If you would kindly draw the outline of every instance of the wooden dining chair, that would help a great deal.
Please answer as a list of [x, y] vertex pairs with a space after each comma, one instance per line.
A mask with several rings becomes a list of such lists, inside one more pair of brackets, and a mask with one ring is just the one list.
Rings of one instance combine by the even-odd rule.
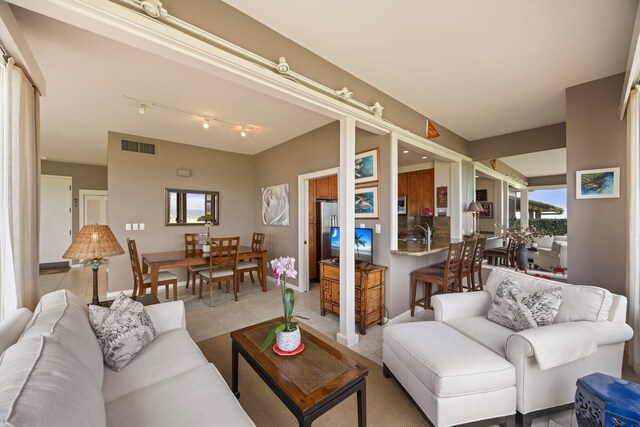
[[[474, 253], [471, 275], [471, 286], [470, 291], [483, 290], [482, 266], [484, 257], [484, 253], [487, 239], [485, 238], [479, 238], [477, 241]], [[478, 279], [476, 284], [476, 275]]]
[[[262, 271], [260, 263], [260, 259], [254, 259], [256, 258], [238, 262], [238, 266], [237, 269], [240, 276], [240, 281], [243, 282], [244, 280], [244, 274], [248, 272], [250, 276], [252, 283], [256, 283], [253, 276], [253, 271], [256, 271], [258, 278], [259, 282], [262, 283]], [[252, 238], [251, 250], [254, 252], [262, 251], [265, 235], [264, 233], [255, 233], [254, 231]]]
[[[142, 295], [146, 294], [146, 288], [151, 288], [151, 273], [143, 274], [135, 240], [127, 239], [127, 243], [134, 279], [133, 296]], [[166, 299], [169, 299], [169, 285], [173, 285], [173, 299], [177, 301], [177, 276], [167, 271], [160, 271], [158, 275], [158, 286], [165, 286], [165, 291]]]
[[209, 286], [210, 300], [210, 306], [213, 307], [213, 283], [217, 283], [233, 281], [234, 299], [237, 303], [238, 298], [237, 261], [240, 237], [226, 237], [222, 238], [210, 238], [210, 252], [208, 269], [199, 273], [200, 281], [199, 298], [202, 298], [204, 280], [206, 280]]
[[[206, 233], [184, 233], [185, 251], [192, 256], [202, 250], [203, 242], [206, 242], [208, 237]], [[187, 266], [187, 276], [186, 289], [188, 289], [191, 281], [192, 283], [192, 294], [195, 295], [195, 284], [196, 278], [200, 271], [208, 270], [208, 264], [206, 262], [200, 265]]]
[[495, 265], [501, 265], [509, 267], [514, 267], [514, 262], [515, 242], [509, 238], [507, 242], [506, 246], [488, 249], [485, 250], [484, 254], [488, 259], [489, 263]]
[[[444, 269], [432, 266], [424, 268], [411, 272], [411, 316], [414, 316], [415, 311], [415, 307], [431, 308], [431, 296], [441, 293], [446, 293], [450, 290], [454, 292], [458, 290], [457, 283], [462, 262], [462, 258], [465, 242], [450, 243], [446, 264]], [[416, 300], [417, 282], [423, 282], [424, 295], [423, 298]], [[437, 292], [432, 292], [433, 285], [440, 288]]]
[[474, 257], [475, 253], [475, 249], [477, 245], [477, 239], [470, 239], [465, 241], [465, 244], [462, 256], [461, 267], [459, 270], [458, 291], [463, 292], [465, 288], [468, 289], [471, 287], [471, 278], [473, 266]]

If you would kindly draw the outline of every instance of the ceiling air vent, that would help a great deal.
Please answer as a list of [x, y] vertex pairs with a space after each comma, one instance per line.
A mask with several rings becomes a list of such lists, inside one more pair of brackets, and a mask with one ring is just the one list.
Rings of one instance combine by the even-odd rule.
[[121, 149], [124, 151], [135, 152], [145, 154], [156, 155], [156, 148], [155, 144], [144, 143], [128, 140], [121, 140]]

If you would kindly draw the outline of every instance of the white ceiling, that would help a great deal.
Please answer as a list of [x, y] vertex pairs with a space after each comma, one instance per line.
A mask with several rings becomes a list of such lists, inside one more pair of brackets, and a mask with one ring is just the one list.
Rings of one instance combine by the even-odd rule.
[[[47, 80], [47, 97], [42, 100], [42, 155], [52, 160], [98, 164], [107, 164], [107, 131], [114, 131], [246, 154], [254, 154], [328, 123], [332, 120], [252, 90], [143, 51], [16, 7], [12, 9]], [[148, 108], [145, 115], [137, 113], [138, 102], [123, 99], [124, 95], [155, 101], [212, 116], [216, 116], [235, 123], [250, 124], [258, 128], [247, 138], [242, 138], [238, 127], [212, 121], [209, 130], [202, 129], [203, 118], [157, 108]]]
[[566, 148], [557, 149], [500, 158], [500, 160], [527, 177], [537, 177], [542, 176], [566, 174]]
[[[499, 0], [459, 0], [451, 1], [423, 0], [405, 0], [401, 3], [384, 0], [329, 0], [317, 1], [281, 0], [277, 1], [225, 0], [224, 1], [466, 138], [472, 140], [565, 121], [565, 88], [625, 71], [638, 0], [547, 0], [525, 1]], [[294, 71], [297, 64], [289, 62]]]

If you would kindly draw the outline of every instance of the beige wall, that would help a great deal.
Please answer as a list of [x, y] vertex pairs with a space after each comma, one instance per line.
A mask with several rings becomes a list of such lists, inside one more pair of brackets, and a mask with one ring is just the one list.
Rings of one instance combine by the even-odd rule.
[[108, 185], [107, 182], [108, 175], [106, 166], [70, 163], [41, 160], [41, 171], [42, 175], [49, 175], [68, 176], [72, 177], [72, 196], [73, 200], [72, 207], [72, 231], [74, 238], [79, 231], [79, 194], [79, 189], [88, 190], [107, 190]]
[[[251, 242], [253, 214], [252, 186], [253, 178], [253, 157], [246, 155], [226, 152], [170, 142], [110, 132], [108, 139], [109, 213], [110, 226], [119, 242], [126, 251], [126, 238], [132, 238], [136, 240], [139, 253], [184, 249], [184, 233], [206, 231], [203, 226], [164, 226], [165, 188], [173, 188], [197, 190], [211, 190], [220, 192], [220, 225], [211, 229], [212, 236], [240, 236], [242, 244]], [[112, 258], [109, 268], [109, 292], [130, 288], [134, 285], [127, 252], [125, 255]], [[121, 138], [157, 144], [156, 156], [120, 151]], [[145, 231], [125, 231], [125, 223], [145, 223]], [[176, 168], [188, 168], [193, 172], [190, 178], [177, 177]], [[182, 280], [186, 279], [186, 268], [172, 270]]]
[[514, 155], [530, 153], [566, 147], [566, 128], [565, 123], [559, 123], [557, 124], [505, 134], [473, 141], [469, 143], [471, 157], [475, 160], [485, 160]]
[[[377, 101], [384, 105], [383, 117], [401, 127], [421, 136], [425, 136], [426, 126], [426, 117], [363, 81], [350, 74], [257, 21], [219, 0], [196, 0], [187, 2], [178, 0], [163, 0], [163, 6], [173, 15], [275, 62], [282, 56], [286, 57], [291, 69], [336, 90], [346, 86], [354, 93], [354, 98], [370, 106]], [[435, 125], [441, 136], [433, 140], [434, 142], [464, 154], [469, 155], [469, 145], [466, 140], [434, 121]]]
[[[568, 250], [568, 270], [571, 283], [602, 286], [616, 293], [625, 294], [626, 221], [626, 120], [620, 120], [618, 109], [624, 74], [612, 76], [566, 89], [567, 155], [567, 199], [569, 245]], [[620, 199], [575, 199], [575, 187], [576, 171], [607, 167], [620, 167]]]
[[478, 231], [493, 232], [496, 230], [494, 224], [501, 222], [498, 218], [495, 218], [495, 198], [494, 194], [496, 181], [491, 179], [483, 178], [476, 178], [476, 190], [487, 190], [487, 202], [494, 202], [494, 218], [478, 218]]

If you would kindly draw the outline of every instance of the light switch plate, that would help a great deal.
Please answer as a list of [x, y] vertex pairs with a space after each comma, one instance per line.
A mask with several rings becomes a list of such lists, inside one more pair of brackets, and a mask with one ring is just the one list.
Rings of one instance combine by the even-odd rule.
[[140, 223], [139, 225], [139, 229], [140, 231], [144, 231], [145, 229], [145, 225], [144, 223]]
[[376, 234], [380, 234], [381, 232], [381, 224], [375, 224], [375, 232]]
[[133, 231], [137, 231], [139, 229], [139, 225], [137, 223], [133, 223], [132, 226]]
[[125, 223], [125, 231], [131, 231], [131, 224], [127, 223], [126, 225]]

